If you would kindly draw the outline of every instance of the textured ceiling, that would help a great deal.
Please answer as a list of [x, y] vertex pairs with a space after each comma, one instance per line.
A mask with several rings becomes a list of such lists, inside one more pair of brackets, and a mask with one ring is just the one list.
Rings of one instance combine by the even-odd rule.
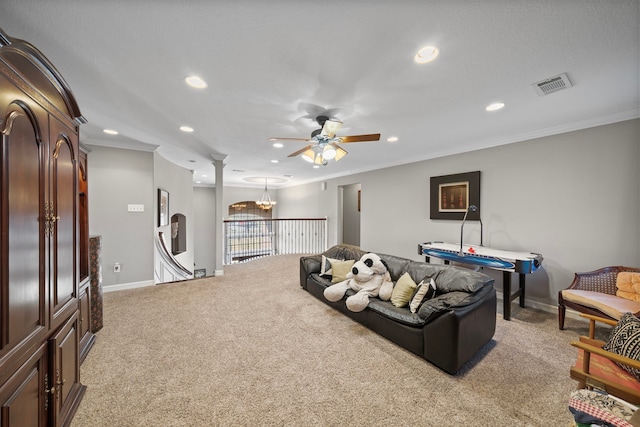
[[[80, 127], [83, 144], [154, 150], [179, 165], [194, 170], [194, 181], [213, 183], [212, 155], [225, 155], [224, 185], [257, 186], [244, 180], [250, 177], [287, 177], [279, 187], [319, 180], [639, 117], [640, 9], [638, 0], [364, 1], [311, 1], [107, 0], [1, 0], [0, 26], [8, 35], [30, 41], [48, 57], [68, 82], [88, 123]], [[268, 137], [307, 137], [319, 126], [310, 118], [326, 110], [345, 123], [338, 135], [382, 133], [380, 142], [345, 144], [349, 156], [315, 170], [299, 157], [289, 159], [286, 155], [303, 147], [305, 142], [285, 142], [285, 148], [275, 149]], [[540, 98], [531, 84], [566, 71], [575, 86]], [[412, 60], [417, 50], [426, 45], [437, 45], [441, 52], [435, 61], [420, 66]], [[208, 88], [200, 92], [183, 84], [188, 74], [197, 74], [208, 82]], [[502, 111], [487, 113], [484, 107], [497, 100], [507, 103]], [[177, 129], [184, 124], [196, 129], [189, 135]], [[103, 128], [117, 129], [119, 136], [104, 135]], [[398, 136], [398, 142], [386, 142], [389, 136]]]

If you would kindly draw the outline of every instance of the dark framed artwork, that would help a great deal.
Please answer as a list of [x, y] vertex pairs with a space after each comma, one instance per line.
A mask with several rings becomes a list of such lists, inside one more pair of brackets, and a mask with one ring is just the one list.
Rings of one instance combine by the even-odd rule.
[[430, 180], [430, 219], [439, 219], [462, 220], [469, 207], [475, 205], [477, 208], [476, 212], [470, 211], [467, 216], [467, 220], [479, 220], [480, 216], [480, 171], [463, 173], [431, 177]]
[[169, 194], [166, 190], [158, 189], [158, 226], [167, 226], [169, 223]]

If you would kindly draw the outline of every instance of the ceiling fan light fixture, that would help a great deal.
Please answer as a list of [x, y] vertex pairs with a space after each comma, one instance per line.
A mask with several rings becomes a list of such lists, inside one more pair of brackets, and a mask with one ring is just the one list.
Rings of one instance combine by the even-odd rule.
[[302, 159], [310, 163], [312, 163], [314, 162], [315, 154], [312, 148], [309, 148], [301, 155]]
[[336, 151], [331, 145], [326, 145], [322, 153], [322, 157], [327, 160], [330, 160], [336, 157], [337, 152]]
[[427, 46], [420, 49], [416, 54], [414, 58], [415, 62], [422, 64], [430, 62], [434, 60], [439, 54], [439, 48], [432, 46]]

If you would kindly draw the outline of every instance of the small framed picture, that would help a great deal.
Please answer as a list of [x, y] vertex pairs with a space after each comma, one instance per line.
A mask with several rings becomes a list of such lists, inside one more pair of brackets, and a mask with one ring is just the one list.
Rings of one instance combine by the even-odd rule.
[[158, 189], [158, 226], [167, 226], [169, 223], [169, 194], [166, 190]]
[[449, 175], [431, 177], [430, 182], [430, 219], [443, 219], [462, 220], [469, 207], [473, 205], [477, 207], [477, 211], [470, 211], [468, 214], [468, 220], [478, 220], [480, 213], [480, 171], [471, 172]]

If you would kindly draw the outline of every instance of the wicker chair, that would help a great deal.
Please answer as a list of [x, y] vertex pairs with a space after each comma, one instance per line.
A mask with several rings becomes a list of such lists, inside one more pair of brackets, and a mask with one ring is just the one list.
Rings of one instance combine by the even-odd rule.
[[[605, 267], [595, 271], [582, 273], [576, 273], [573, 281], [567, 289], [591, 291], [611, 295], [616, 295], [616, 282], [618, 273], [623, 271], [634, 272], [640, 272], [640, 268], [635, 268], [619, 266], [613, 266], [609, 267]], [[614, 320], [618, 320], [596, 309], [564, 300], [560, 290], [558, 297], [558, 312], [559, 330], [564, 329], [565, 315], [567, 306], [579, 312]]]

